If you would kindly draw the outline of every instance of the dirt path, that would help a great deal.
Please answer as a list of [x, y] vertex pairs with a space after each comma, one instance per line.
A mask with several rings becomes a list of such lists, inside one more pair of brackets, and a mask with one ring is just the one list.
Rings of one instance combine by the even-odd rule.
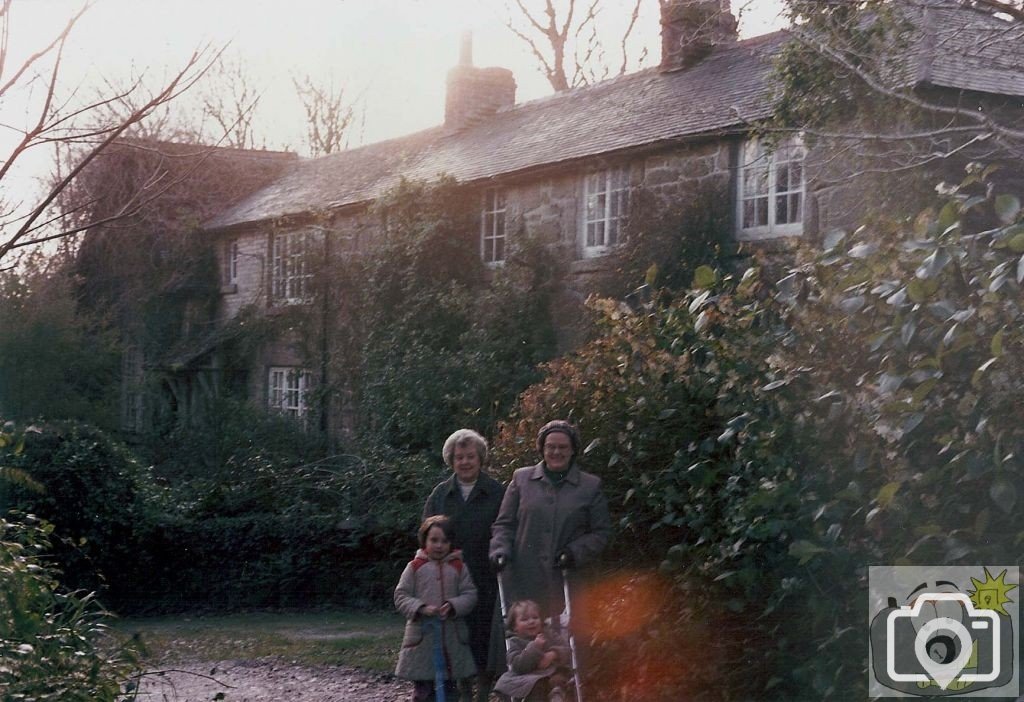
[[140, 682], [137, 700], [141, 702], [210, 702], [216, 700], [227, 702], [402, 702], [411, 698], [411, 684], [388, 675], [343, 666], [312, 666], [296, 664], [283, 660], [271, 659], [179, 663], [165, 672], [147, 673]]

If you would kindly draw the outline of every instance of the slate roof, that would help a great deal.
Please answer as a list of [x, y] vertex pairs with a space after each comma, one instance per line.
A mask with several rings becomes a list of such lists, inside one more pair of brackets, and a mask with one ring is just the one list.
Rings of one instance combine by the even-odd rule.
[[685, 71], [663, 73], [654, 68], [506, 108], [474, 126], [452, 134], [439, 127], [297, 164], [281, 179], [206, 223], [206, 229], [215, 229], [372, 200], [398, 183], [400, 177], [430, 180], [443, 173], [467, 182], [663, 141], [726, 131], [770, 114], [765, 91], [770, 56], [779, 50], [786, 37], [779, 32], [720, 47], [704, 61]]
[[[770, 114], [769, 89], [770, 60], [790, 37], [784, 31], [717, 47], [709, 57], [690, 69], [664, 73], [652, 68], [589, 86], [512, 106], [472, 127], [450, 134], [442, 126], [313, 160], [301, 160], [276, 181], [208, 221], [203, 228], [213, 230], [375, 200], [402, 178], [429, 180], [446, 173], [461, 182], [471, 182], [662, 142], [729, 133]], [[906, 72], [900, 82], [1009, 95], [1024, 95], [1024, 40], [1008, 51], [1006, 41], [994, 41], [1014, 26], [986, 13], [936, 3], [911, 21], [923, 30], [906, 55]]]
[[923, 22], [925, 37], [920, 54], [919, 80], [936, 86], [995, 94], [1024, 97], [1024, 26], [1019, 22], [1006, 21], [981, 10], [951, 6], [946, 2], [925, 9]]

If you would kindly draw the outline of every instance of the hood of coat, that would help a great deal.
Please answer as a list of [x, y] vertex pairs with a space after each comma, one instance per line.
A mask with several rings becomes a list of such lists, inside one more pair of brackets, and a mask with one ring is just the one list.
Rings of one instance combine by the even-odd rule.
[[[453, 565], [457, 562], [461, 565], [463, 560], [462, 555], [462, 551], [459, 549], [454, 549], [440, 562]], [[432, 560], [424, 549], [420, 548], [416, 552], [413, 562], [428, 562]]]

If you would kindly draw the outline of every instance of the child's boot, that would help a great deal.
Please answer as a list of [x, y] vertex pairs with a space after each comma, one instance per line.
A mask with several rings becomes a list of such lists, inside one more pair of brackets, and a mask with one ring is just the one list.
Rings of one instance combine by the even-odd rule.
[[492, 677], [487, 674], [482, 674], [477, 676], [476, 682], [477, 686], [476, 695], [476, 702], [488, 702], [493, 681]]
[[458, 680], [459, 702], [474, 702], [473, 687], [472, 678], [469, 677]]
[[548, 702], [567, 702], [565, 693], [562, 687], [555, 686], [551, 690], [548, 696]]

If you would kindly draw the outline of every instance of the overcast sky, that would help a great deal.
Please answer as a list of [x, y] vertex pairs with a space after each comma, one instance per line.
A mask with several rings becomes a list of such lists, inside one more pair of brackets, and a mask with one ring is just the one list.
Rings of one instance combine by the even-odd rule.
[[[207, 41], [219, 46], [231, 41], [227, 56], [244, 66], [253, 86], [261, 92], [257, 128], [266, 147], [303, 150], [304, 127], [302, 109], [292, 86], [292, 77], [308, 75], [321, 84], [332, 78], [358, 100], [361, 120], [349, 139], [352, 147], [408, 133], [442, 123], [446, 72], [457, 62], [460, 36], [466, 29], [473, 32], [474, 65], [509, 67], [517, 78], [519, 103], [552, 92], [525, 45], [503, 25], [507, 13], [505, 0], [96, 0], [77, 27], [67, 48], [61, 83], [65, 95], [76, 89], [83, 95], [103, 78], [122, 82], [135, 71], [155, 81], [183, 63], [194, 48]], [[11, 52], [16, 55], [44, 47], [85, 0], [14, 0], [12, 12]], [[781, 0], [733, 0], [733, 11], [740, 16], [742, 36], [754, 36], [779, 28]], [[0, 148], [32, 117], [31, 100], [40, 93], [26, 90], [6, 97], [0, 105]], [[631, 56], [637, 57], [644, 44], [651, 51], [644, 65], [657, 63], [660, 44], [656, 0], [643, 0], [644, 11], [637, 25]], [[620, 26], [630, 3], [626, 0], [604, 0], [602, 27]], [[610, 52], [607, 62], [616, 68], [622, 57]], [[3, 80], [11, 76], [10, 62]]]

